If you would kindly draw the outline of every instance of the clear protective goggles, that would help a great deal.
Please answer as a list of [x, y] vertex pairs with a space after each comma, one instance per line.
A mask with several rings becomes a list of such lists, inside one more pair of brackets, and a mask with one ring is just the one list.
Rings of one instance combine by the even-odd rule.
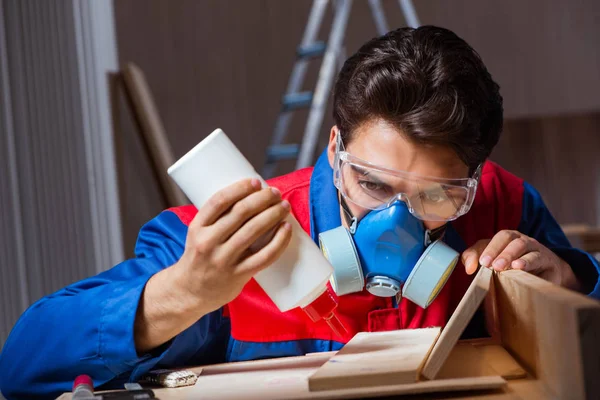
[[431, 221], [451, 221], [468, 212], [471, 207], [476, 194], [481, 165], [476, 170], [472, 178], [451, 179], [423, 176], [404, 171], [388, 169], [363, 160], [345, 151], [340, 134], [338, 133], [335, 159], [334, 164], [334, 183], [344, 198], [360, 207], [372, 210], [378, 210], [387, 208], [397, 201], [405, 202], [411, 214], [422, 220]]

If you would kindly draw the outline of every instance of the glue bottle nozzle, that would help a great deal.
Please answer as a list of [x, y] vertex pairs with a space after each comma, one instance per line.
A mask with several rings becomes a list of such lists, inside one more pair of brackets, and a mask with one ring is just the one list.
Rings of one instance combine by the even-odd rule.
[[303, 308], [304, 312], [308, 315], [310, 319], [314, 322], [321, 320], [325, 320], [325, 321], [336, 335], [343, 339], [347, 338], [348, 331], [335, 313], [335, 310], [338, 305], [337, 295], [328, 287], [324, 292], [311, 303]]
[[346, 328], [335, 313], [333, 311], [328, 318], [326, 316], [325, 320], [333, 332], [339, 337], [343, 339], [347, 338], [348, 332]]

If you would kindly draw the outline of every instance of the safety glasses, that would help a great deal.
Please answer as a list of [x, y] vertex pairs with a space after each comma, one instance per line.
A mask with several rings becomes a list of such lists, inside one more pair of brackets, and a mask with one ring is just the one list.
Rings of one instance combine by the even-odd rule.
[[335, 161], [334, 166], [334, 183], [345, 199], [363, 208], [374, 210], [387, 208], [397, 201], [405, 202], [410, 212], [419, 219], [433, 221], [451, 221], [468, 212], [472, 205], [476, 193], [478, 181], [481, 170], [481, 164], [477, 169], [472, 178], [448, 179], [423, 176], [403, 171], [389, 169], [367, 162], [345, 151], [338, 133]]

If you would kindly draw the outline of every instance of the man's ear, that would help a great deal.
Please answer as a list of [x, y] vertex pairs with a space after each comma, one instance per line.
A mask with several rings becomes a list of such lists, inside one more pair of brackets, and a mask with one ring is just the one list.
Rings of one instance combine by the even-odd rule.
[[336, 146], [336, 142], [337, 130], [338, 132], [337, 125], [336, 127], [335, 125], [331, 128], [329, 141], [327, 149], [328, 160], [331, 167], [332, 169], [334, 165], [333, 165], [335, 157]]

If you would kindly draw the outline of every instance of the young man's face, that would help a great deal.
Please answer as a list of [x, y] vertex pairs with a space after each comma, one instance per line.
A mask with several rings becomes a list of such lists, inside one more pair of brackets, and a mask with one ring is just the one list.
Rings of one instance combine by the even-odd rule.
[[[439, 146], [426, 146], [413, 144], [405, 138], [403, 134], [394, 127], [383, 120], [379, 119], [370, 121], [358, 127], [354, 133], [350, 142], [345, 144], [345, 151], [365, 161], [387, 169], [409, 172], [423, 176], [452, 179], [467, 178], [469, 169], [451, 149]], [[328, 159], [333, 168], [336, 146], [337, 127], [332, 127], [328, 149]], [[349, 208], [356, 217], [360, 218], [371, 210], [362, 208], [352, 202], [348, 202]], [[444, 221], [423, 221], [427, 229], [433, 229], [444, 224]], [[396, 190], [403, 191], [402, 182], [389, 182]], [[345, 226], [345, 219], [341, 218]]]

